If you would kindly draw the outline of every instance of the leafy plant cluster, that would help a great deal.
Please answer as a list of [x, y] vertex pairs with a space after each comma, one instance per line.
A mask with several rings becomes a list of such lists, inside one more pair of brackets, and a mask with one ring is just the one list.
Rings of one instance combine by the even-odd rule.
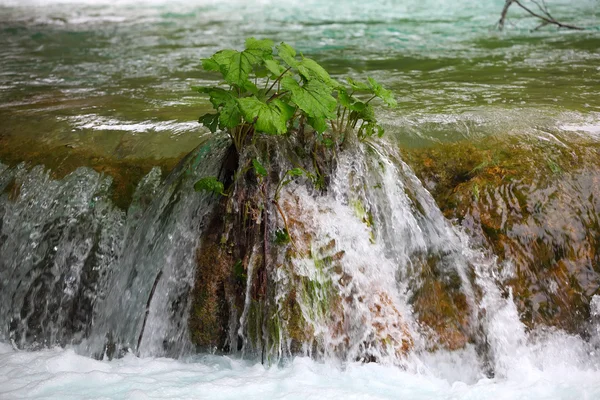
[[[209, 58], [202, 61], [204, 70], [221, 73], [223, 81], [216, 87], [194, 87], [198, 92], [208, 95], [215, 111], [200, 116], [199, 121], [212, 132], [223, 131], [229, 135], [239, 156], [249, 144], [253, 143], [258, 134], [281, 136], [298, 135], [302, 142], [315, 146], [305, 155], [312, 154], [314, 173], [299, 167], [287, 170], [279, 180], [272, 199], [264, 199], [275, 205], [286, 227], [276, 236], [276, 241], [283, 243], [290, 242], [295, 247], [294, 241], [289, 232], [287, 220], [278, 201], [282, 188], [297, 178], [304, 176], [314, 183], [316, 187], [323, 187], [325, 180], [317, 162], [316, 147], [327, 148], [342, 145], [350, 133], [355, 135], [361, 140], [384, 134], [384, 130], [377, 122], [371, 101], [379, 97], [388, 107], [397, 105], [392, 93], [371, 77], [365, 83], [348, 78], [346, 84], [342, 84], [331, 77], [327, 71], [314, 60], [297, 53], [292, 47], [285, 43], [274, 46], [273, 41], [267, 39], [259, 40], [251, 37], [246, 40], [245, 49], [241, 51], [229, 49], [219, 51]], [[234, 173], [234, 181], [251, 169], [261, 186], [268, 177], [268, 171], [256, 157]], [[215, 177], [206, 177], [195, 183], [195, 190], [208, 192], [218, 195], [229, 196], [222, 183]]]
[[219, 51], [209, 58], [202, 61], [203, 68], [208, 71], [219, 72], [224, 80], [221, 85], [213, 87], [194, 87], [199, 92], [208, 95], [215, 111], [201, 116], [199, 121], [213, 133], [220, 130], [228, 133], [239, 154], [250, 140], [258, 133], [270, 135], [290, 135], [294, 133], [314, 133], [316, 140], [325, 145], [341, 144], [349, 133], [355, 131], [359, 139], [383, 135], [384, 130], [377, 122], [371, 101], [378, 97], [389, 107], [397, 104], [391, 92], [383, 88], [375, 79], [371, 78], [365, 83], [348, 78], [345, 86], [332, 78], [322, 66], [312, 59], [299, 54], [289, 45], [283, 42], [275, 47], [273, 41], [266, 39], [258, 40], [252, 37], [247, 39], [243, 51], [228, 49]]

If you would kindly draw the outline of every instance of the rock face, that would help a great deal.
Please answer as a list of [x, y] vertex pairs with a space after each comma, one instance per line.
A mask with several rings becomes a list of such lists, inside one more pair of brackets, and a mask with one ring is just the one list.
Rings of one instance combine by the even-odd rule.
[[[600, 287], [600, 143], [575, 137], [560, 137], [553, 143], [519, 136], [506, 139], [490, 138], [468, 143], [457, 143], [407, 151], [403, 154], [433, 195], [446, 216], [459, 222], [469, 234], [474, 242], [487, 249], [498, 257], [506, 293], [511, 292], [524, 323], [531, 328], [539, 324], [559, 327], [573, 333], [586, 335], [590, 313], [590, 301]], [[439, 298], [448, 297], [446, 289], [438, 287], [433, 291], [441, 293]], [[444, 336], [443, 332], [448, 323], [442, 323], [436, 330]], [[451, 317], [455, 324], [461, 318]], [[430, 282], [430, 286], [437, 287], [437, 282]], [[435, 305], [442, 308], [443, 300]], [[416, 303], [416, 309], [423, 308]]]

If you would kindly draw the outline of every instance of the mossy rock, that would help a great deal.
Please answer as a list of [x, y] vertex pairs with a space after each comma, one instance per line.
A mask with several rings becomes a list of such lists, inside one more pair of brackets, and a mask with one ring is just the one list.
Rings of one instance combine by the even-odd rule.
[[419, 177], [428, 187], [445, 215], [458, 221], [472, 237], [473, 241], [497, 254], [501, 272], [505, 277], [505, 289], [511, 288], [523, 322], [530, 327], [540, 324], [560, 327], [574, 333], [585, 333], [591, 297], [600, 285], [600, 230], [598, 224], [598, 215], [600, 211], [600, 143], [578, 137], [562, 137], [556, 132], [557, 142], [551, 143], [523, 135], [487, 138], [404, 151], [405, 158]]

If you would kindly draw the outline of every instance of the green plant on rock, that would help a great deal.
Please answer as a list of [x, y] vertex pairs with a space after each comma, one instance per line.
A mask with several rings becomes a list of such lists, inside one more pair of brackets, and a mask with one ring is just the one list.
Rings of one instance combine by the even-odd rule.
[[[349, 79], [343, 84], [332, 78], [327, 71], [314, 60], [298, 53], [286, 43], [274, 44], [272, 40], [248, 38], [243, 50], [224, 49], [201, 61], [205, 70], [220, 74], [220, 83], [209, 87], [194, 87], [196, 91], [208, 97], [214, 110], [200, 116], [199, 121], [221, 140], [227, 135], [232, 142], [224, 156], [219, 178], [206, 176], [196, 183], [195, 190], [226, 196], [220, 199], [208, 225], [212, 240], [222, 239], [214, 248], [223, 277], [222, 286], [215, 290], [211, 298], [198, 291], [195, 296], [200, 304], [197, 321], [201, 333], [206, 321], [226, 319], [228, 313], [239, 316], [246, 307], [245, 293], [250, 293], [246, 331], [250, 348], [262, 349], [263, 361], [277, 352], [290, 324], [295, 340], [307, 335], [300, 317], [287, 318], [273, 299], [269, 284], [271, 273], [282, 266], [278, 260], [304, 257], [311, 258], [306, 245], [312, 240], [310, 235], [300, 235], [295, 239], [287, 222], [297, 223], [297, 214], [288, 222], [286, 204], [280, 204], [282, 189], [294, 181], [302, 179], [313, 183], [318, 190], [325, 190], [339, 150], [353, 142], [350, 138], [361, 140], [383, 135], [384, 130], [377, 122], [372, 102], [377, 98], [390, 107], [397, 105], [393, 95], [372, 78], [363, 83]], [[324, 318], [331, 303], [332, 280], [322, 274], [342, 255], [336, 254], [315, 259], [315, 268], [320, 271], [318, 277], [304, 279], [299, 291], [288, 301], [297, 311], [303, 302], [318, 310], [314, 317]], [[223, 330], [208, 335], [213, 342], [228, 343]], [[228, 307], [214, 307], [215, 298]], [[210, 263], [208, 259], [198, 267], [206, 269]], [[302, 232], [300, 223], [293, 227], [295, 232]], [[202, 246], [210, 248], [210, 240], [204, 240]], [[284, 229], [276, 224], [283, 221]]]
[[[395, 107], [397, 103], [392, 93], [370, 76], [365, 83], [348, 78], [346, 86], [332, 78], [327, 71], [314, 60], [297, 53], [289, 44], [281, 43], [277, 46], [269, 39], [258, 40], [252, 37], [246, 40], [244, 50], [224, 49], [201, 62], [205, 70], [220, 73], [223, 79], [219, 86], [193, 88], [197, 91], [208, 96], [215, 111], [201, 116], [198, 120], [213, 133], [222, 131], [228, 134], [238, 154], [260, 134], [275, 136], [301, 135], [312, 138], [312, 142], [327, 148], [343, 144], [347, 137], [354, 132], [359, 140], [365, 140], [375, 135], [381, 137], [385, 130], [376, 120], [372, 100], [379, 98], [386, 106]], [[315, 175], [299, 168], [287, 171], [278, 183], [275, 197], [277, 201], [280, 189], [294, 178], [303, 174], [321, 188], [324, 184], [324, 179], [315, 162]], [[225, 195], [223, 186], [216, 178], [207, 177], [197, 182], [194, 188]], [[267, 169], [254, 157], [251, 166], [259, 180], [267, 179]], [[315, 158], [315, 149], [311, 153]]]
[[[257, 133], [280, 136], [296, 133], [313, 134], [320, 143], [329, 146], [342, 143], [348, 134], [355, 129], [360, 140], [374, 135], [381, 136], [384, 132], [383, 128], [377, 123], [371, 101], [379, 97], [386, 105], [393, 106], [397, 104], [391, 92], [385, 89], [374, 78], [368, 78], [368, 84], [348, 79], [348, 86], [343, 85], [331, 77], [324, 68], [312, 59], [297, 53], [292, 47], [285, 43], [275, 46], [271, 40], [248, 38], [242, 51], [228, 49], [220, 51], [202, 62], [204, 70], [221, 73], [223, 80], [222, 85], [211, 87], [194, 87], [199, 92], [208, 95], [215, 111], [201, 116], [199, 121], [212, 132], [223, 131], [229, 135], [236, 149], [239, 153]], [[363, 101], [358, 98], [360, 94], [371, 96]]]

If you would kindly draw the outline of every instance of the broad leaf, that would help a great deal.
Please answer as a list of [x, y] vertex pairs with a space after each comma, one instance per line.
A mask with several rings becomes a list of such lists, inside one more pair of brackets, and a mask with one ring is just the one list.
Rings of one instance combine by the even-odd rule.
[[255, 121], [255, 130], [272, 135], [284, 135], [287, 131], [287, 122], [293, 115], [296, 109], [278, 99], [267, 103], [254, 97], [248, 97], [237, 100], [245, 120], [251, 122]]
[[[231, 60], [234, 55], [239, 53], [238, 51], [229, 49], [225, 49], [217, 52], [210, 58], [219, 65], [219, 69], [224, 76], [226, 73], [226, 71]], [[212, 63], [208, 65], [212, 67]]]
[[225, 50], [218, 52], [213, 55], [213, 59], [219, 64], [221, 72], [226, 82], [232, 85], [236, 85], [240, 87], [244, 87], [254, 66], [260, 64], [263, 60], [264, 53], [263, 50], [257, 49], [251, 49], [240, 52], [235, 50]]
[[354, 91], [371, 91], [371, 89], [367, 84], [357, 81], [356, 81], [350, 77], [348, 77], [347, 80], [348, 83]]
[[255, 172], [258, 176], [265, 177], [267, 176], [267, 171], [265, 167], [256, 159], [252, 159], [253, 169], [254, 167]]
[[367, 105], [366, 103], [362, 102], [350, 95], [344, 90], [338, 90], [338, 100], [341, 105], [346, 108], [352, 111], [362, 111]]
[[202, 62], [202, 66], [204, 70], [209, 71], [220, 71], [220, 66], [218, 62], [213, 58], [211, 57], [212, 58], [203, 59]]
[[272, 55], [272, 49], [274, 45], [273, 41], [269, 39], [264, 39], [260, 40], [253, 38], [255, 37], [251, 37], [245, 40], [245, 44], [246, 50], [261, 58], [268, 57]]
[[295, 49], [283, 42], [277, 47], [278, 52], [278, 56], [289, 66], [294, 68], [298, 66], [298, 61], [295, 59], [296, 53]]
[[219, 117], [220, 117], [219, 113], [213, 114], [208, 113], [204, 115], [199, 118], [199, 123], [203, 124], [204, 126], [210, 130], [210, 132], [215, 133], [218, 129]]
[[266, 60], [265, 62], [265, 66], [268, 70], [275, 78], [278, 77], [285, 72], [286, 68], [281, 65], [278, 61], [274, 60]]
[[300, 74], [307, 80], [318, 79], [327, 84], [332, 80], [330, 76], [324, 68], [320, 66], [317, 62], [309, 58], [304, 58], [298, 64], [297, 68]]
[[[270, 76], [271, 75], [270, 71], [266, 68], [263, 66], [256, 67], [254, 70], [254, 75], [258, 78], [265, 78]], [[265, 60], [265, 62], [268, 61], [273, 61], [271, 60]]]
[[337, 102], [335, 98], [331, 95], [331, 89], [325, 83], [315, 80], [310, 81], [301, 87], [297, 81], [290, 77], [286, 77], [281, 80], [281, 84], [284, 89], [291, 92], [291, 101], [297, 105], [309, 118], [309, 123], [319, 132], [323, 132], [326, 128], [326, 120], [335, 118], [335, 109]]
[[247, 81], [246, 80], [241, 88], [241, 89], [252, 94], [257, 96], [259, 94], [259, 90], [257, 86], [252, 82], [248, 80]]
[[234, 98], [233, 101], [230, 101], [223, 105], [220, 111], [220, 126], [223, 128], [233, 128], [237, 126], [241, 123], [241, 119], [242, 115], [237, 101]]
[[369, 104], [365, 104], [364, 108], [360, 110], [356, 111], [358, 118], [356, 119], [360, 119], [367, 122], [376, 122], [376, 119], [373, 107]]
[[307, 123], [317, 132], [322, 133], [326, 131], [328, 127], [327, 122], [327, 118], [323, 117], [307, 117]]
[[329, 73], [320, 65], [312, 59], [305, 57], [301, 60], [297, 67], [298, 71], [303, 78], [308, 81], [308, 80], [317, 79], [327, 84], [330, 88], [335, 89], [343, 89], [343, 85], [338, 82], [330, 77]]
[[232, 128], [240, 124], [241, 120], [241, 116], [236, 97], [229, 91], [220, 88], [216, 88], [196, 88], [199, 92], [208, 94], [210, 96], [210, 100], [216, 110], [220, 111], [220, 116], [219, 120], [221, 128]]
[[205, 177], [196, 182], [194, 186], [195, 191], [207, 191], [216, 194], [220, 195], [224, 195], [224, 185], [214, 177]]
[[389, 107], [393, 107], [397, 106], [397, 102], [393, 95], [391, 91], [384, 89], [374, 78], [368, 77], [368, 81], [375, 95], [384, 101]]
[[195, 87], [194, 89], [200, 93], [204, 93], [209, 95], [209, 99], [215, 109], [217, 109], [227, 102], [227, 101], [231, 99], [235, 99], [235, 97], [230, 91], [226, 90], [216, 87]]

